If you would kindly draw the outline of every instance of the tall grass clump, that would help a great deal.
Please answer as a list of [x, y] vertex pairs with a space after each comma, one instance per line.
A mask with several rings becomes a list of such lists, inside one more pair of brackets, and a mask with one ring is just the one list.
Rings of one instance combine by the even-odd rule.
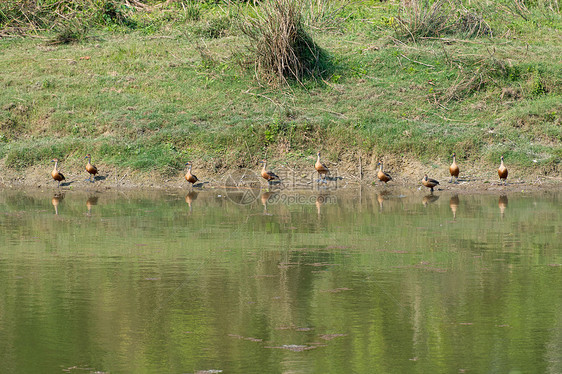
[[460, 0], [410, 0], [408, 1], [401, 1], [399, 8], [399, 13], [395, 20], [394, 24], [397, 35], [403, 39], [409, 39], [414, 41], [420, 38], [429, 37], [438, 37], [449, 34], [462, 34], [467, 37], [472, 37], [491, 34], [491, 29], [481, 14], [475, 11], [465, 8]]
[[303, 2], [299, 0], [264, 0], [255, 10], [255, 14], [244, 17], [239, 25], [243, 34], [249, 38], [249, 49], [258, 79], [265, 81], [270, 84], [287, 84], [291, 80], [302, 82], [303, 78], [310, 77], [314, 78], [323, 76], [328, 69], [328, 59], [326, 53], [318, 46], [305, 28], [303, 20]]
[[[118, 24], [126, 26], [134, 26], [129, 17], [130, 13], [136, 9], [130, 3], [143, 4], [137, 1], [117, 0], [0, 0], [0, 28], [7, 30], [14, 30], [24, 34], [30, 31], [49, 31], [54, 30], [68, 36], [71, 29], [77, 30], [97, 25]], [[75, 26], [80, 23], [80, 27]]]
[[313, 29], [325, 31], [328, 30], [335, 30], [341, 28], [345, 20], [351, 16], [351, 12], [346, 14], [346, 8], [351, 4], [351, 0], [334, 1], [336, 0], [302, 0], [303, 6], [303, 18], [306, 25]]

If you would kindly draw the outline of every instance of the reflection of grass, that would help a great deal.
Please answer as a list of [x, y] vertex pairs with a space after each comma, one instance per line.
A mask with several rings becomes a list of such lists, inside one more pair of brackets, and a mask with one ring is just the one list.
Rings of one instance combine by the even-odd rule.
[[333, 12], [321, 7], [322, 18], [307, 16], [314, 42], [329, 52], [334, 71], [321, 82], [303, 80], [304, 87], [274, 90], [255, 82], [252, 69], [246, 69], [242, 34], [235, 29], [236, 13], [206, 4], [195, 17], [189, 7], [147, 14], [138, 11], [126, 15], [135, 22], [135, 29], [116, 23], [90, 32], [97, 36], [72, 45], [48, 46], [36, 39], [0, 39], [0, 128], [0, 155], [9, 167], [20, 169], [58, 157], [90, 152], [105, 164], [174, 175], [188, 159], [199, 160], [214, 169], [251, 166], [263, 156], [303, 163], [321, 146], [331, 161], [343, 159], [354, 165], [353, 156], [363, 152], [363, 160], [383, 156], [443, 160], [454, 150], [463, 160], [483, 162], [482, 168], [496, 165], [499, 154], [505, 154], [511, 165], [534, 167], [558, 174], [562, 139], [560, 128], [562, 72], [559, 60], [550, 57], [560, 55], [560, 14], [529, 9], [527, 21], [515, 12], [500, 17], [482, 4], [480, 10], [496, 33], [494, 37], [462, 39], [462, 35], [452, 36], [446, 41], [418, 38], [417, 44], [396, 43], [392, 18], [398, 13], [392, 2], [374, 7], [349, 5]]
[[[0, 191], [0, 196], [0, 281], [3, 286], [3, 317], [13, 322], [4, 327], [5, 342], [16, 350], [36, 340], [29, 329], [39, 325], [62, 349], [53, 351], [49, 344], [38, 344], [33, 351], [34, 359], [22, 358], [11, 350], [3, 350], [3, 357], [29, 372], [60, 371], [59, 354], [71, 362], [87, 353], [104, 358], [103, 369], [135, 367], [136, 372], [171, 372], [182, 359], [181, 366], [206, 367], [208, 360], [219, 362], [226, 373], [244, 358], [265, 372], [279, 372], [277, 362], [285, 359], [267, 351], [270, 347], [297, 350], [311, 346], [320, 348], [298, 359], [309, 372], [348, 372], [352, 362], [356, 372], [370, 372], [378, 365], [385, 372], [412, 372], [423, 363], [425, 372], [458, 372], [459, 362], [466, 358], [473, 370], [484, 373], [501, 347], [511, 364], [530, 372], [543, 362], [544, 347], [556, 325], [560, 308], [558, 268], [546, 266], [562, 262], [557, 239], [562, 218], [558, 196], [510, 196], [503, 220], [498, 209], [498, 196], [459, 196], [456, 222], [452, 218], [447, 195], [424, 208], [421, 195], [398, 198], [387, 197], [382, 213], [373, 194], [364, 194], [359, 204], [356, 196], [337, 194], [337, 203], [322, 205], [319, 217], [316, 205], [270, 205], [270, 215], [263, 215], [261, 203], [242, 207], [217, 197], [216, 191], [199, 194], [189, 210], [183, 195], [126, 192], [99, 194], [89, 216], [84, 215], [90, 195], [85, 191], [69, 191], [58, 206], [59, 216], [54, 218], [51, 195], [36, 191]], [[523, 341], [530, 336], [538, 344], [525, 346], [524, 359], [512, 339]], [[437, 370], [428, 357], [438, 356], [445, 350], [451, 359], [440, 362]], [[171, 359], [152, 361], [154, 355]], [[420, 355], [420, 363], [409, 360]], [[129, 354], [132, 343], [137, 353]], [[109, 349], [120, 354], [106, 355]], [[421, 344], [420, 353], [411, 354]]]

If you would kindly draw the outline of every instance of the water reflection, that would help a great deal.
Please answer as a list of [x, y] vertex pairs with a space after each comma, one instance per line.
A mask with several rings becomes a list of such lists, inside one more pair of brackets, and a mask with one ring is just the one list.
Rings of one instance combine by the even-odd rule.
[[389, 199], [390, 195], [391, 197], [391, 192], [386, 190], [379, 192], [377, 195], [377, 201], [379, 205], [379, 210], [382, 211], [383, 209], [384, 201]]
[[197, 198], [200, 192], [192, 191], [188, 193], [185, 198], [185, 201], [188, 205], [190, 214], [192, 211], [192, 204]]
[[56, 194], [52, 197], [51, 202], [53, 206], [55, 211], [55, 215], [58, 215], [58, 207], [60, 203], [64, 198], [64, 193], [54, 193]]
[[[18, 368], [17, 372], [60, 372], [62, 368], [88, 368], [92, 372], [186, 372], [220, 370], [227, 372], [393, 373], [426, 372], [489, 372], [508, 367], [527, 372], [557, 372], [560, 332], [562, 300], [556, 285], [562, 281], [559, 241], [562, 218], [559, 194], [528, 196], [512, 194], [508, 214], [500, 220], [497, 207], [507, 206], [507, 198], [496, 195], [462, 195], [462, 208], [458, 196], [442, 192], [443, 199], [426, 196], [427, 210], [420, 203], [424, 195], [393, 196], [367, 188], [364, 195], [309, 192], [291, 195], [265, 191], [243, 206], [219, 191], [152, 193], [87, 194], [68, 190], [65, 197], [29, 192], [0, 191], [0, 282], [2, 286], [0, 360]], [[51, 205], [64, 208], [63, 219], [53, 219]], [[94, 215], [84, 223], [84, 202]], [[186, 203], [196, 210], [198, 215], [187, 214]]]
[[[87, 215], [91, 215], [91, 210], [93, 205], [94, 206], [98, 204], [99, 196], [93, 195], [91, 196], [89, 196], [86, 202], [87, 211]], [[94, 179], [95, 181], [95, 178]]]
[[422, 203], [425, 207], [429, 204], [431, 204], [437, 201], [440, 197], [439, 195], [435, 195], [432, 193], [428, 195], [425, 195], [422, 199]]
[[317, 210], [317, 217], [320, 218], [322, 211], [322, 205], [324, 205], [329, 197], [330, 196], [326, 193], [321, 193], [316, 197], [315, 201], [315, 205]]
[[456, 217], [456, 213], [459, 206], [459, 198], [456, 194], [450, 197], [449, 204], [450, 208], [453, 214], [453, 218], [455, 221]]
[[500, 209], [500, 214], [502, 218], [504, 217], [505, 209], [507, 208], [508, 204], [508, 197], [505, 195], [500, 195], [498, 203], [499, 211]]
[[263, 213], [264, 215], [268, 215], [269, 214], [267, 211], [267, 205], [269, 201], [277, 196], [277, 193], [268, 191], [261, 194], [261, 203], [263, 206]]

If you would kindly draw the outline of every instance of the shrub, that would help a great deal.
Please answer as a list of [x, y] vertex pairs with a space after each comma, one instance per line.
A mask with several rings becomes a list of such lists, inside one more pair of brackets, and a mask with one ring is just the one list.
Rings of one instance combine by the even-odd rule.
[[460, 0], [410, 0], [412, 1], [400, 3], [399, 14], [394, 24], [398, 36], [402, 38], [414, 40], [425, 37], [437, 37], [448, 34], [463, 33], [470, 37], [491, 34], [491, 29], [482, 16], [482, 15], [464, 8]]
[[310, 35], [305, 29], [302, 18], [302, 2], [298, 0], [265, 0], [256, 12], [254, 17], [246, 16], [239, 25], [241, 30], [250, 40], [249, 48], [258, 78], [262, 79], [271, 84], [287, 83], [289, 78], [300, 82], [305, 77], [320, 77], [326, 72], [328, 64], [327, 54], [317, 46]]

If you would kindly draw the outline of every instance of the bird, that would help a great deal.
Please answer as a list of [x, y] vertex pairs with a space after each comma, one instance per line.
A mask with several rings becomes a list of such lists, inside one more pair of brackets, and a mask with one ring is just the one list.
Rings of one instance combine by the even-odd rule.
[[455, 183], [458, 184], [459, 167], [458, 166], [456, 162], [456, 155], [454, 152], [452, 155], [453, 159], [452, 163], [449, 168], [450, 176], [451, 174], [451, 179], [449, 182], [449, 183], [453, 182], [453, 176], [455, 179]]
[[[88, 181], [95, 182], [95, 176], [98, 172], [97, 168], [93, 165], [91, 163], [91, 155], [89, 154], [88, 153], [85, 157], [85, 159], [88, 159], [88, 162], [86, 166], [86, 170], [89, 174]], [[93, 176], [93, 180], [89, 179]]]
[[383, 164], [381, 160], [378, 164], [379, 168], [379, 170], [377, 173], [377, 175], [378, 179], [386, 184], [388, 181], [392, 180], [391, 176], [387, 173], [383, 171]]
[[422, 183], [425, 187], [430, 188], [431, 192], [433, 192], [433, 188], [440, 183], [437, 180], [428, 178], [427, 174], [425, 174], [423, 180], [422, 178]]
[[[317, 155], [317, 160], [315, 164], [315, 168], [319, 175], [319, 176], [323, 176], [323, 180], [326, 181], [326, 175], [330, 173], [329, 169], [326, 166], [326, 165], [320, 162], [320, 152], [318, 152]], [[320, 180], [321, 179], [317, 180], [320, 181]]]
[[506, 182], [508, 175], [508, 170], [505, 166], [504, 163], [504, 159], [503, 154], [500, 158], [501, 162], [499, 167], [498, 170], [498, 174], [500, 179], [500, 183], [501, 185], [502, 180], [505, 185], [507, 184]]
[[199, 180], [196, 176], [191, 173], [192, 167], [192, 163], [190, 162], [188, 162], [184, 165], [188, 166], [188, 170], [185, 176], [186, 181], [188, 181], [192, 185], [198, 181]]
[[266, 166], [267, 162], [266, 160], [262, 160], [259, 162], [263, 164], [263, 167], [261, 171], [261, 175], [264, 179], [268, 181], [269, 185], [270, 184], [274, 181], [280, 181], [280, 177], [273, 172], [271, 171], [266, 171]]
[[60, 185], [61, 181], [65, 180], [65, 179], [64, 175], [57, 170], [57, 166], [59, 161], [57, 158], [55, 158], [50, 162], [54, 162], [55, 163], [54, 168], [51, 173], [52, 178], [56, 181], [58, 182], [58, 186], [60, 189]]

